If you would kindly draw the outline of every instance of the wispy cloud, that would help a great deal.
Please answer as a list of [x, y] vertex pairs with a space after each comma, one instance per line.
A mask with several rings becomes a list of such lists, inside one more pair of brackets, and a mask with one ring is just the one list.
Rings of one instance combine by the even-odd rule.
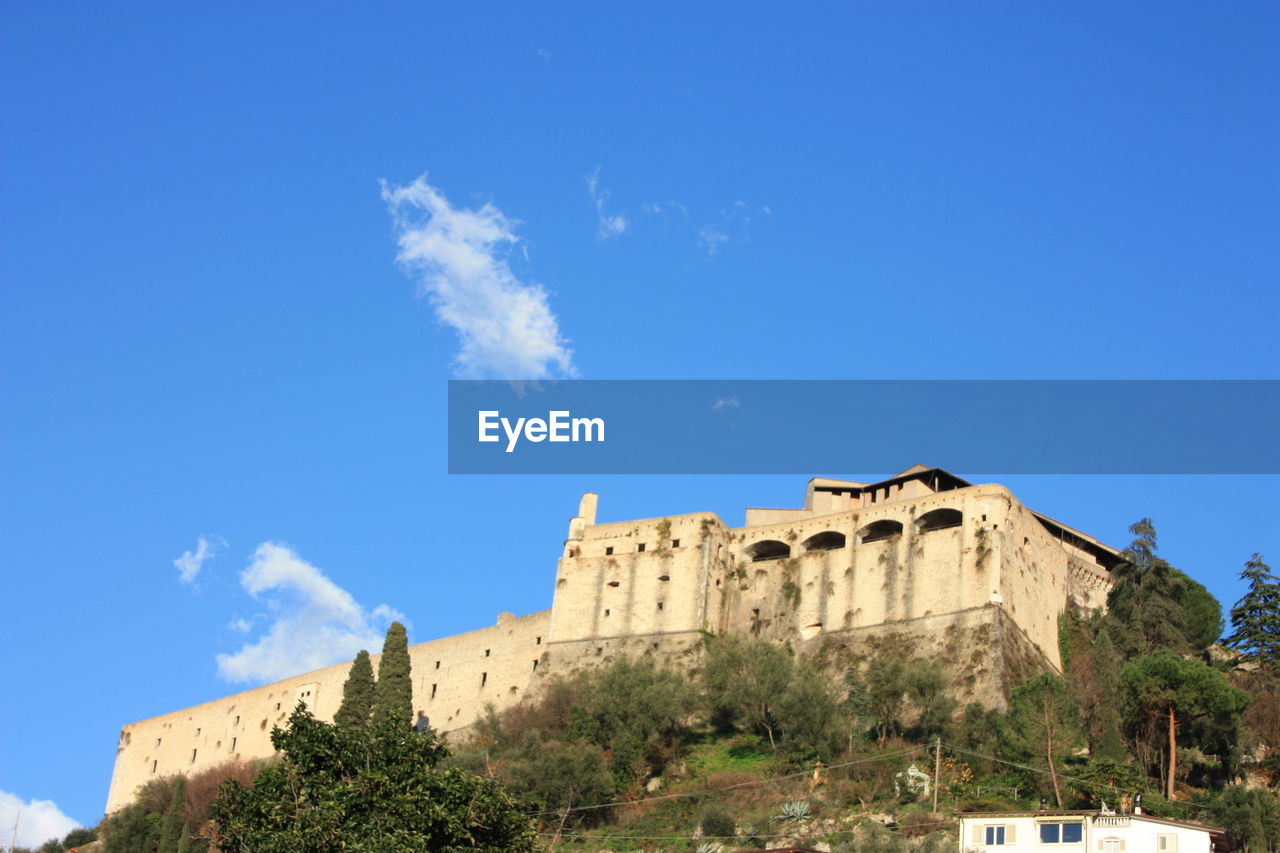
[[521, 281], [506, 259], [510, 250], [521, 245], [515, 231], [517, 223], [489, 202], [474, 210], [453, 206], [440, 190], [427, 183], [425, 174], [410, 184], [398, 187], [382, 182], [382, 197], [387, 203], [397, 231], [399, 264], [418, 281], [419, 292], [430, 299], [440, 320], [457, 332], [461, 347], [456, 359], [458, 374], [468, 377], [533, 379], [575, 375], [571, 350], [560, 332], [558, 319], [551, 309], [546, 291], [539, 285]]
[[14, 842], [18, 847], [37, 848], [52, 839], [61, 839], [71, 830], [84, 825], [64, 814], [52, 800], [34, 800], [26, 801], [12, 793], [0, 789], [0, 835], [6, 843], [10, 840], [16, 820], [17, 824], [17, 834]]
[[699, 233], [699, 245], [707, 252], [708, 256], [713, 256], [718, 252], [722, 245], [730, 240], [729, 236], [723, 232], [711, 227], [705, 227]]
[[597, 239], [602, 240], [618, 237], [625, 233], [629, 227], [629, 223], [625, 216], [618, 214], [610, 214], [606, 212], [605, 206], [610, 194], [599, 186], [599, 178], [602, 167], [597, 167], [594, 171], [585, 177], [588, 193], [597, 211]]
[[719, 398], [713, 403], [711, 407], [713, 411], [720, 411], [731, 408], [740, 408], [741, 404], [738, 397], [735, 395], [728, 398]]
[[538, 48], [536, 51], [536, 55], [542, 59], [549, 62], [552, 58], [552, 54], [544, 48]]
[[[268, 610], [266, 632], [232, 654], [217, 654], [218, 676], [233, 683], [266, 683], [352, 659], [360, 649], [380, 649], [387, 624], [396, 619], [404, 621], [402, 614], [383, 604], [368, 611], [348, 592], [337, 585], [318, 568], [306, 562], [287, 546], [266, 542], [257, 548], [249, 565], [241, 575], [241, 585], [251, 596], [264, 602]], [[237, 619], [236, 630], [245, 630], [248, 623]]]
[[193, 583], [206, 562], [214, 556], [217, 549], [226, 547], [227, 542], [220, 537], [207, 538], [200, 535], [195, 551], [185, 550], [182, 555], [174, 560], [173, 565], [180, 571], [180, 580], [184, 583]]
[[689, 216], [686, 207], [678, 201], [672, 200], [646, 203], [641, 206], [642, 211], [649, 214], [660, 216], [666, 225], [677, 214], [687, 222]]
[[[724, 244], [731, 242], [749, 243], [750, 239], [750, 227], [753, 219], [759, 216], [772, 216], [772, 211], [769, 205], [754, 207], [738, 199], [731, 205], [720, 210], [720, 222], [704, 227], [699, 233], [699, 244], [707, 253], [709, 257], [715, 255]], [[730, 232], [736, 235], [731, 237]]]

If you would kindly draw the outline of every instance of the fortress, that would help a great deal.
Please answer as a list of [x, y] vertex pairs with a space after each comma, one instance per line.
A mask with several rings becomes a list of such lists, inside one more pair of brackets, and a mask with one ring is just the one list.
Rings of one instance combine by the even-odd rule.
[[[1002, 485], [975, 485], [940, 469], [918, 465], [873, 484], [820, 478], [810, 479], [802, 509], [747, 509], [743, 528], [731, 528], [710, 512], [597, 524], [597, 495], [584, 494], [557, 564], [552, 609], [521, 617], [501, 613], [495, 626], [410, 646], [415, 710], [441, 732], [456, 732], [474, 723], [490, 704], [500, 710], [516, 704], [545, 678], [627, 655], [652, 655], [691, 663], [700, 654], [704, 632], [752, 634], [809, 653], [838, 649], [856, 656], [892, 640], [915, 654], [947, 662], [956, 698], [1002, 707], [1012, 687], [1035, 672], [1060, 670], [1056, 620], [1066, 609], [1105, 607], [1110, 569], [1121, 559], [1116, 549], [1025, 507]], [[154, 777], [201, 771], [235, 758], [253, 759], [271, 756], [270, 732], [302, 700], [321, 719], [333, 719], [351, 663], [344, 663], [126, 726], [121, 731], [107, 805], [108, 814], [129, 803], [138, 787]]]

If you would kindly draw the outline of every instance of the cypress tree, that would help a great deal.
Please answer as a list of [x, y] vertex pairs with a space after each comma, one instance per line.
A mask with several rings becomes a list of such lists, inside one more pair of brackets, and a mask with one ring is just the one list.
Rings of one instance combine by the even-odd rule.
[[159, 842], [157, 848], [158, 853], [176, 853], [183, 833], [184, 825], [182, 818], [185, 783], [185, 777], [179, 776], [175, 779], [171, 800], [161, 820]]
[[1230, 616], [1233, 632], [1224, 642], [1248, 658], [1272, 667], [1280, 666], [1280, 580], [1263, 561], [1260, 554], [1254, 553], [1239, 576], [1249, 584], [1248, 591], [1231, 609]]
[[184, 823], [182, 827], [181, 835], [176, 848], [176, 853], [189, 853], [191, 838], [188, 825]]
[[343, 699], [333, 721], [340, 727], [347, 728], [362, 726], [368, 722], [374, 706], [375, 688], [374, 673], [367, 650], [360, 650], [355, 659], [343, 688]]
[[382, 651], [374, 697], [374, 718], [402, 722], [407, 726], [412, 723], [412, 696], [410, 662], [406, 631], [403, 625], [397, 621], [389, 626]]

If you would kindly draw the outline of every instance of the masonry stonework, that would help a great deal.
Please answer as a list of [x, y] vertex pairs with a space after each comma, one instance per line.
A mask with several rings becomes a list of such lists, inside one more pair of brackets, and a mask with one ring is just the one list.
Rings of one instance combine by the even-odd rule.
[[[1003, 486], [971, 484], [940, 469], [917, 465], [876, 484], [813, 478], [801, 509], [747, 509], [744, 527], [730, 528], [712, 512], [597, 524], [597, 496], [584, 495], [557, 565], [551, 609], [519, 618], [503, 613], [495, 626], [410, 646], [415, 710], [443, 733], [457, 733], [475, 723], [489, 705], [500, 711], [517, 703], [546, 679], [627, 656], [649, 655], [687, 667], [698, 665], [705, 632], [745, 634], [792, 646], [798, 653], [859, 658], [886, 646], [947, 662], [956, 698], [1002, 708], [1011, 688], [1033, 673], [1058, 670], [1057, 617], [1068, 608], [1103, 608], [1118, 552], [1090, 537], [1026, 508]], [[271, 756], [270, 732], [302, 701], [322, 720], [334, 718], [350, 664], [344, 663], [126, 726], [121, 731], [107, 806], [109, 814], [130, 802], [137, 788], [152, 778], [207, 769], [232, 759], [249, 760]]]

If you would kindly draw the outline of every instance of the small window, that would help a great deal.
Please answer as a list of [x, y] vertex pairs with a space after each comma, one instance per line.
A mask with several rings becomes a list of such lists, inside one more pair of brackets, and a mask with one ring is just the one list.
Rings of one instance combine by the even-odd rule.
[[435, 663], [435, 667], [433, 667], [437, 670], [439, 670], [441, 665], [441, 661], [436, 659]]
[[202, 732], [202, 728], [198, 727], [197, 728], [195, 733], [197, 737], [200, 736], [201, 732]]
[[985, 827], [985, 845], [990, 846], [1000, 846], [1005, 844], [1005, 826], [1001, 825], [990, 825]]
[[603, 651], [603, 647], [596, 647], [596, 656], [602, 656]]
[[1175, 853], [1178, 849], [1178, 834], [1170, 833], [1157, 834], [1157, 850], [1160, 853]]
[[658, 602], [657, 603], [657, 609], [660, 611], [664, 610], [664, 602], [660, 601]]
[[616, 588], [620, 585], [619, 581], [614, 580], [607, 582], [607, 586], [612, 588]]
[[671, 542], [671, 548], [679, 548], [681, 539], [673, 539]]
[[537, 636], [535, 641], [535, 645], [539, 645], [543, 642], [541, 636]]
[[482, 672], [481, 687], [484, 687], [487, 683], [487, 672]]
[[151, 772], [154, 773], [156, 772], [158, 764], [158, 760], [153, 760], [152, 765]]
[[532, 661], [532, 670], [536, 672], [538, 665], [539, 661], [535, 659], [535, 660]]
[[156, 745], [157, 747], [161, 745], [162, 739], [158, 737], [156, 739]]
[[670, 576], [666, 574], [658, 576], [658, 580], [661, 582], [669, 582]]
[[430, 698], [434, 699], [436, 697], [438, 684], [434, 683], [431, 686]]
[[197, 750], [193, 748], [190, 760], [193, 764], [196, 760], [197, 754]]
[[614, 551], [614, 546], [607, 546], [605, 549], [605, 556], [609, 556], [613, 555]]
[[637, 546], [637, 552], [642, 553], [646, 550], [646, 543], [639, 543]]
[[234, 737], [231, 742], [230, 751], [234, 752], [236, 748], [238, 738]]
[[611, 612], [611, 610], [609, 609], [605, 609], [603, 614], [605, 617], [609, 617]]
[[281, 709], [281, 703], [276, 703], [275, 710], [278, 711]]
[[240, 721], [240, 717], [238, 714], [235, 718], [234, 725], [239, 725]]
[[490, 657], [491, 653], [491, 649], [485, 649], [485, 657]]

